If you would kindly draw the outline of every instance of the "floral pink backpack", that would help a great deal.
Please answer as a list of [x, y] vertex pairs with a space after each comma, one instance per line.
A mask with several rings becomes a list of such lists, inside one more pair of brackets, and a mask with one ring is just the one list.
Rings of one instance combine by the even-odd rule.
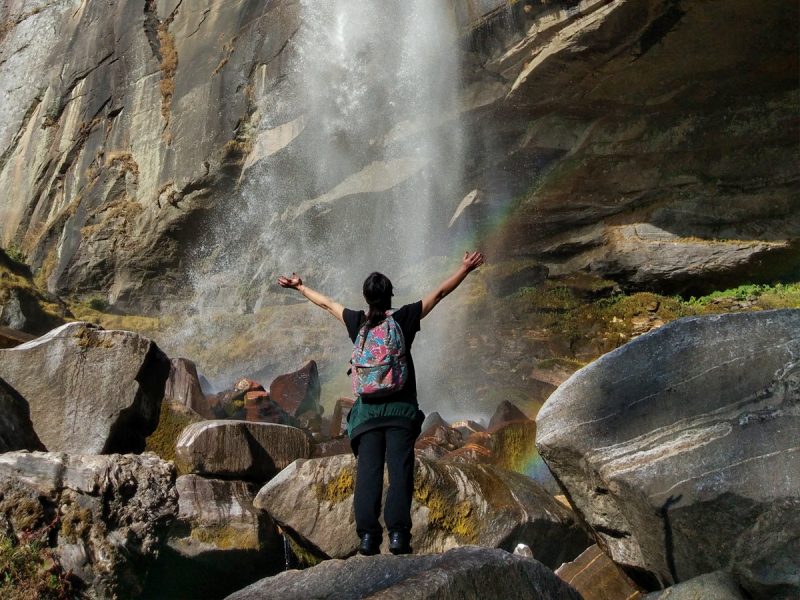
[[362, 397], [377, 397], [389, 395], [402, 389], [408, 379], [408, 367], [405, 342], [401, 328], [392, 316], [392, 311], [387, 311], [384, 321], [370, 328], [366, 322], [360, 329], [355, 341], [351, 361], [351, 371], [354, 395]]

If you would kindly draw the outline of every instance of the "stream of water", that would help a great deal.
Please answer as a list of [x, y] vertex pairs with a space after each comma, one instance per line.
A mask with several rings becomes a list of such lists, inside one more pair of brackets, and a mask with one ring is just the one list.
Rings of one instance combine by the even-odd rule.
[[[310, 285], [351, 306], [361, 307], [360, 283], [369, 272], [379, 270], [394, 280], [399, 303], [417, 300], [459, 263], [460, 241], [448, 223], [465, 194], [463, 187], [463, 136], [457, 117], [461, 86], [457, 28], [450, 3], [413, 0], [386, 3], [381, 0], [301, 0], [299, 27], [285, 51], [289, 61], [284, 74], [259, 101], [260, 120], [254, 153], [260, 159], [245, 167], [238, 210], [228, 210], [212, 235], [214, 251], [195, 276], [196, 312], [173, 341], [178, 347], [190, 340], [221, 338], [215, 314], [254, 314], [279, 310], [292, 293], [276, 288], [274, 281], [278, 273], [298, 271]], [[257, 356], [248, 365], [231, 359], [226, 367], [215, 366], [218, 383], [256, 370]], [[314, 333], [296, 333], [283, 350], [289, 355], [302, 355]], [[436, 353], [435, 330], [420, 347], [420, 352]], [[420, 379], [433, 383], [442, 377], [421, 367]]]

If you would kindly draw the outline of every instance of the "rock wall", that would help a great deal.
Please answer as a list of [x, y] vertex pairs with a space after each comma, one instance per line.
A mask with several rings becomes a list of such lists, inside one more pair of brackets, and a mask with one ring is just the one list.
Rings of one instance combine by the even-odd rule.
[[[551, 276], [587, 269], [629, 286], [688, 291], [797, 272], [800, 229], [798, 183], [798, 7], [773, 0], [756, 5], [744, 0], [592, 0], [539, 3], [452, 1], [453, 13], [462, 34], [464, 89], [460, 116], [438, 127], [466, 127], [468, 144], [464, 203], [442, 206], [437, 217], [444, 238], [460, 230], [478, 230], [495, 260], [524, 256], [546, 264]], [[5, 1], [0, 28], [0, 80], [6, 101], [0, 113], [0, 186], [10, 192], [0, 200], [0, 245], [21, 249], [47, 289], [81, 295], [103, 293], [117, 308], [153, 311], [164, 303], [164, 291], [185, 296], [188, 261], [198, 251], [200, 223], [239, 208], [227, 204], [243, 169], [294, 144], [312, 143], [302, 115], [295, 115], [290, 102], [278, 111], [287, 121], [266, 131], [258, 131], [258, 105], [278, 98], [298, 23], [296, 2], [146, 0], [108, 5], [97, 0]], [[350, 214], [347, 199], [365, 194], [379, 199], [406, 180], [395, 163], [359, 173], [340, 173], [319, 196], [329, 208], [317, 217], [322, 228]], [[297, 206], [295, 217], [302, 223], [309, 207]]]

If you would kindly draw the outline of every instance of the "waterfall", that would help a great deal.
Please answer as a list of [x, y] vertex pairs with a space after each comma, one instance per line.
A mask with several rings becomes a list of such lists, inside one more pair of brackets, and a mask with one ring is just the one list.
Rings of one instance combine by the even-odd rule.
[[[173, 341], [179, 346], [187, 340], [214, 339], [220, 335], [213, 325], [213, 314], [256, 314], [287, 302], [291, 293], [274, 286], [278, 273], [298, 271], [310, 284], [349, 306], [361, 307], [360, 283], [369, 272], [377, 270], [391, 276], [401, 302], [417, 300], [458, 262], [457, 243], [448, 224], [464, 193], [462, 181], [463, 145], [458, 119], [460, 84], [457, 24], [449, 2], [361, 0], [299, 0], [299, 26], [284, 52], [288, 65], [258, 98], [259, 120], [251, 154], [244, 168], [236, 210], [229, 210], [210, 237], [210, 257], [195, 275], [196, 313]], [[258, 367], [256, 359], [252, 364], [229, 364], [230, 374], [244, 374]], [[299, 333], [285, 351], [290, 356], [309, 344]]]

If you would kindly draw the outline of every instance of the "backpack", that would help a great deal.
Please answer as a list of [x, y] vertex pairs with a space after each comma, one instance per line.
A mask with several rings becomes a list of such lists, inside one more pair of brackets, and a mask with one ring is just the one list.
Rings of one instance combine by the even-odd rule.
[[385, 320], [371, 328], [366, 322], [360, 329], [355, 341], [351, 361], [351, 370], [354, 395], [362, 397], [378, 397], [391, 394], [403, 389], [408, 377], [408, 368], [405, 342], [401, 328], [392, 316], [392, 311], [387, 311]]

